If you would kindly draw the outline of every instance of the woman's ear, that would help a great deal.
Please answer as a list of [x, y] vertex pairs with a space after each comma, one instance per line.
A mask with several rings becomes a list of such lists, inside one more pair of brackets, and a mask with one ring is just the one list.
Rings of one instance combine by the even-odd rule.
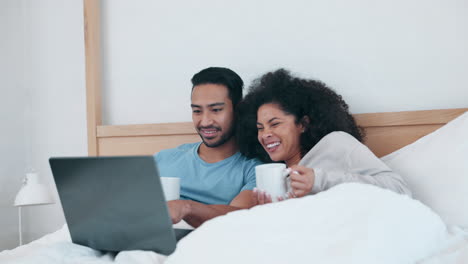
[[310, 118], [307, 116], [303, 116], [300, 121], [300, 125], [302, 126], [302, 132], [305, 132], [308, 128], [310, 124]]

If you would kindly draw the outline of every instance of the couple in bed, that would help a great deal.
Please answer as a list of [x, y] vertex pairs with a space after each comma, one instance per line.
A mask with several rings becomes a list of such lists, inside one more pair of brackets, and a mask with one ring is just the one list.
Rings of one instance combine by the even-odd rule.
[[243, 80], [236, 73], [226, 68], [212, 67], [203, 70], [193, 76], [191, 96], [192, 121], [203, 142], [182, 145], [176, 148], [161, 151], [155, 155], [161, 175], [168, 177], [179, 177], [181, 181], [181, 200], [168, 201], [168, 206], [172, 220], [175, 224], [183, 220], [196, 228], [207, 220], [231, 211], [250, 208], [256, 205], [271, 202], [272, 198], [269, 194], [255, 190], [255, 166], [265, 162], [284, 162], [291, 170], [290, 177], [291, 187], [290, 192], [279, 199], [303, 197], [323, 191], [343, 182], [359, 182], [371, 184], [403, 194], [411, 194], [402, 178], [393, 172], [365, 146], [361, 143], [363, 135], [361, 131], [348, 111], [348, 107], [342, 98], [324, 84], [318, 81], [294, 77], [287, 71], [283, 69], [267, 73], [255, 81], [251, 86], [248, 94], [242, 99]]

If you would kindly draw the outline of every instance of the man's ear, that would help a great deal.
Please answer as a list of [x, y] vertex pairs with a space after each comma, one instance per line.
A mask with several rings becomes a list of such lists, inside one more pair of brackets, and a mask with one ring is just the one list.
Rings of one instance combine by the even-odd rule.
[[300, 123], [303, 129], [302, 132], [305, 132], [308, 128], [310, 124], [310, 118], [307, 116], [303, 116], [300, 121]]

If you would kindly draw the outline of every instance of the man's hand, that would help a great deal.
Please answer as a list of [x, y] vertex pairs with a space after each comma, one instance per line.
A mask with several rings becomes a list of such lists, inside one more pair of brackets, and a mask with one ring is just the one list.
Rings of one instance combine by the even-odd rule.
[[183, 219], [190, 225], [196, 228], [206, 221], [213, 218], [218, 216], [227, 214], [229, 212], [242, 209], [246, 209], [250, 208], [254, 205], [252, 201], [252, 191], [248, 190], [245, 190], [240, 193], [233, 199], [229, 205], [219, 204], [209, 205], [194, 201], [188, 200], [172, 201], [168, 202], [170, 208], [172, 220], [175, 223]]
[[190, 213], [190, 205], [187, 201], [183, 200], [172, 200], [167, 202], [168, 207], [170, 216], [173, 224], [179, 223], [180, 221]]

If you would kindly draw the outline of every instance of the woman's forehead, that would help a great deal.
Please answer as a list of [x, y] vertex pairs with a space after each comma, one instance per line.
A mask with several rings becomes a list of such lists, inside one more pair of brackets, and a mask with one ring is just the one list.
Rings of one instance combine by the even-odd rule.
[[261, 106], [260, 106], [257, 112], [257, 118], [258, 120], [267, 121], [275, 117], [280, 118], [284, 118], [287, 116], [294, 118], [293, 116], [285, 112], [279, 104], [275, 103], [268, 103]]

